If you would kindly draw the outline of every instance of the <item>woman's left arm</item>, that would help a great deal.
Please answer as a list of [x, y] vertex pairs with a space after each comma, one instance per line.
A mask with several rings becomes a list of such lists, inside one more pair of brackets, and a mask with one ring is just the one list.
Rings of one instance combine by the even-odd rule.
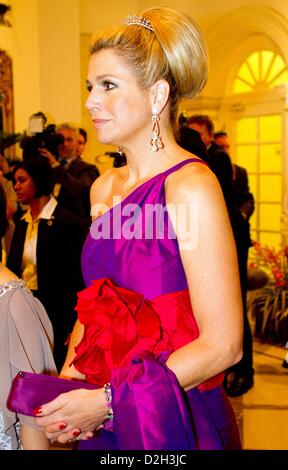
[[[223, 371], [240, 360], [242, 353], [243, 318], [241, 293], [235, 244], [223, 196], [218, 182], [209, 169], [201, 164], [190, 165], [171, 175], [166, 182], [166, 203], [176, 209], [169, 212], [179, 245], [180, 253], [187, 280], [193, 312], [199, 329], [199, 337], [194, 341], [180, 348], [171, 354], [166, 365], [175, 373], [181, 386], [188, 390]], [[177, 206], [185, 204], [186, 214], [190, 214], [186, 221], [177, 216]]]

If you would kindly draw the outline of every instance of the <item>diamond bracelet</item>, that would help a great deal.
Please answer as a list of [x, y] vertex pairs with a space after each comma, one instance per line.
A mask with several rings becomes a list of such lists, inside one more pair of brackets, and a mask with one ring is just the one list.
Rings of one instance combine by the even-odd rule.
[[106, 383], [105, 385], [104, 383], [104, 395], [106, 400], [106, 404], [108, 409], [108, 419], [113, 419], [112, 399], [111, 385], [110, 383]]

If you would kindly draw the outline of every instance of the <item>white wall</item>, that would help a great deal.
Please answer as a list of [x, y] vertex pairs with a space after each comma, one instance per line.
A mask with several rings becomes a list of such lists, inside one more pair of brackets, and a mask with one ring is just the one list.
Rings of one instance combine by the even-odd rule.
[[12, 28], [0, 26], [0, 47], [6, 51], [13, 59], [14, 97], [15, 130], [21, 132], [27, 127], [28, 117], [35, 112], [41, 111], [46, 112], [57, 121], [70, 121], [81, 122], [80, 64], [80, 46], [79, 5], [78, 0], [10, 0]]
[[0, 47], [6, 51], [12, 58], [13, 64], [14, 92], [14, 100], [15, 128], [17, 132], [26, 129], [28, 116], [36, 109], [40, 108], [40, 98], [41, 94], [40, 87], [39, 56], [38, 25], [38, 0], [28, 0], [22, 1], [16, 0], [12, 0], [11, 5], [12, 9], [10, 17], [12, 21], [12, 28], [0, 27]]
[[117, 25], [123, 18], [129, 14], [132, 14], [138, 11], [138, 6], [139, 2], [136, 0], [111, 0], [107, 1], [91, 0], [79, 0], [80, 14], [80, 25], [81, 33], [92, 33], [104, 27]]
[[222, 15], [231, 10], [245, 6], [261, 7], [265, 6], [275, 9], [284, 16], [288, 17], [288, 0], [204, 0], [130, 0], [111, 0], [107, 3], [97, 0], [79, 0], [80, 9], [81, 29], [81, 33], [91, 33], [100, 27], [117, 24], [123, 18], [127, 15], [137, 13], [143, 9], [155, 6], [168, 6], [172, 8], [176, 8], [187, 13], [196, 20], [204, 31], [208, 30]]
[[40, 55], [39, 59], [41, 94], [41, 110], [48, 111], [52, 114], [57, 122], [65, 121], [81, 122], [81, 102], [80, 79], [80, 42], [79, 11], [78, 0], [39, 0], [39, 43]]

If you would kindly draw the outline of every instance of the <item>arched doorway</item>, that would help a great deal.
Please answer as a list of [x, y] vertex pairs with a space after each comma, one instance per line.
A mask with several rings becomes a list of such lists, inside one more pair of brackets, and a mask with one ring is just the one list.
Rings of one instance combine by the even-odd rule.
[[226, 116], [233, 134], [233, 158], [240, 165], [246, 168], [249, 174], [250, 188], [255, 197], [256, 209], [250, 221], [253, 239], [264, 245], [278, 247], [281, 243], [281, 215], [284, 196], [284, 173], [285, 163], [283, 143], [283, 130], [285, 119], [285, 85], [288, 81], [288, 73], [286, 65], [282, 56], [271, 49], [260, 49], [249, 54], [239, 66], [231, 82], [231, 88], [221, 105], [219, 114]]
[[191, 104], [184, 104], [189, 114], [193, 112], [208, 114], [214, 121], [216, 130], [225, 130], [229, 135], [231, 142], [231, 156], [235, 162], [247, 168], [252, 192], [256, 200], [256, 210], [251, 221], [253, 238], [264, 244], [278, 248], [282, 238], [281, 227], [281, 214], [284, 208], [285, 195], [288, 191], [288, 125], [287, 120], [288, 98], [288, 74], [287, 70], [288, 58], [287, 44], [288, 40], [288, 21], [277, 12], [267, 7], [248, 7], [236, 9], [225, 14], [207, 31], [207, 39], [210, 56], [210, 74], [207, 86], [202, 97]]

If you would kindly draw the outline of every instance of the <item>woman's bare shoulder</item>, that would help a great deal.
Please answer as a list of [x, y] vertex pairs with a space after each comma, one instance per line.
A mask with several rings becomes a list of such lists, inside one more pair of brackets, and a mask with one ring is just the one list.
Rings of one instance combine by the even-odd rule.
[[193, 202], [193, 199], [204, 196], [210, 198], [210, 197], [215, 198], [222, 197], [222, 192], [220, 186], [216, 177], [206, 164], [203, 164], [201, 160], [198, 162], [194, 162], [183, 166], [183, 167], [169, 175], [166, 182], [166, 198], [167, 202], [177, 203], [182, 202], [189, 201]]

